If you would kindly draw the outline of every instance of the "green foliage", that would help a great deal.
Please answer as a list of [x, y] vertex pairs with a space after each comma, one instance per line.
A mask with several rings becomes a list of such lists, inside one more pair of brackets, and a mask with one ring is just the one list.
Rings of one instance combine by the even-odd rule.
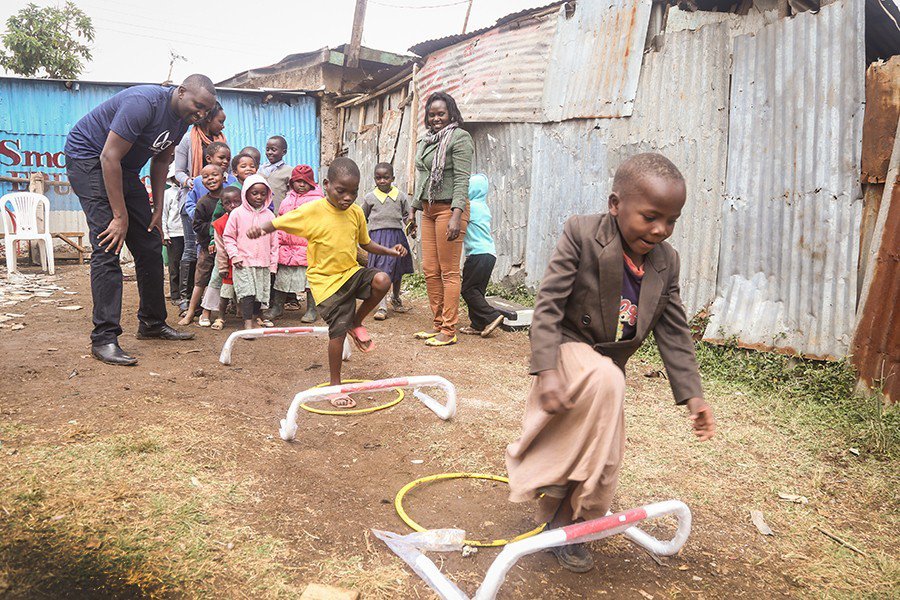
[[[900, 455], [900, 405], [885, 405], [883, 397], [877, 389], [866, 395], [855, 394], [856, 376], [851, 365], [845, 361], [832, 362], [811, 360], [772, 352], [761, 352], [737, 347], [735, 339], [728, 344], [719, 346], [703, 342], [695, 343], [700, 372], [705, 379], [740, 388], [766, 397], [773, 412], [790, 411], [793, 416], [825, 428], [839, 431], [845, 437], [847, 442], [878, 456], [890, 458]], [[661, 362], [658, 350], [651, 336], [638, 351], [635, 357], [654, 362]]]
[[51, 78], [74, 79], [82, 72], [85, 62], [91, 59], [90, 42], [94, 41], [94, 30], [91, 19], [70, 0], [62, 8], [53, 6], [42, 8], [32, 3], [7, 19], [6, 24], [7, 31], [2, 37], [3, 48], [0, 52], [0, 66], [19, 75], [29, 77], [40, 75]]
[[514, 288], [510, 288], [501, 284], [489, 283], [486, 291], [488, 296], [497, 296], [512, 302], [528, 307], [534, 307], [536, 295], [524, 284], [520, 284]]

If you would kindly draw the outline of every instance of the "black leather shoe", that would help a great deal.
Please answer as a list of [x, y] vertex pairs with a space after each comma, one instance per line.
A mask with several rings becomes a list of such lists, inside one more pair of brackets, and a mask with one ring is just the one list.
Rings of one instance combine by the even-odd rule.
[[92, 345], [92, 355], [97, 359], [107, 364], [122, 366], [132, 366], [137, 364], [138, 360], [134, 357], [127, 354], [121, 349], [117, 343], [107, 343], [109, 344]]
[[160, 339], [170, 341], [182, 341], [194, 339], [194, 333], [184, 332], [180, 332], [166, 324], [161, 325], [153, 328], [147, 328], [139, 327], [136, 337], [138, 339]]

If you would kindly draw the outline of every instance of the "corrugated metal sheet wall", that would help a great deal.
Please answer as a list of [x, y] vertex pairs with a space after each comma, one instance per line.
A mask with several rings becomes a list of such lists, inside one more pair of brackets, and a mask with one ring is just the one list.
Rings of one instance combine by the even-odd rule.
[[661, 51], [646, 54], [641, 73], [640, 84], [631, 118], [602, 120], [608, 136], [610, 178], [621, 162], [638, 152], [659, 151], [674, 162], [685, 176], [689, 197], [670, 241], [678, 250], [681, 258], [682, 297], [689, 315], [695, 314], [712, 302], [716, 291], [722, 204], [726, 166], [730, 68], [728, 31], [725, 25], [710, 25], [697, 30], [666, 33]]
[[627, 116], [631, 114], [641, 68], [641, 62], [651, 11], [651, 0], [595, 0], [591, 2], [577, 2], [573, 16], [567, 18], [565, 10], [560, 9], [544, 90], [543, 104], [545, 120], [552, 121], [579, 118]]
[[[863, 90], [862, 19], [857, 0], [844, 0], [825, 7], [820, 14], [808, 13], [767, 25], [768, 15], [743, 23], [734, 20], [666, 33], [660, 51], [645, 54], [630, 118], [578, 119], [552, 123], [467, 123], [476, 143], [475, 170], [489, 175], [498, 260], [492, 279], [538, 283], [567, 216], [604, 210], [614, 171], [625, 158], [641, 151], [660, 151], [673, 160], [686, 176], [689, 199], [671, 242], [680, 251], [682, 294], [690, 317], [716, 300], [707, 334], [711, 339], [737, 335], [744, 344], [792, 349], [814, 356], [845, 356], [853, 329], [860, 219], [859, 167]], [[348, 129], [358, 117], [347, 118]]]
[[567, 218], [572, 215], [606, 211], [609, 182], [608, 152], [605, 136], [589, 121], [576, 120], [567, 122], [541, 125], [534, 130], [531, 178], [531, 197], [527, 233], [526, 262], [527, 280], [532, 284], [537, 284], [541, 278]]
[[454, 97], [465, 119], [472, 121], [501, 122], [535, 122], [543, 120], [541, 102], [544, 85], [544, 72], [547, 65], [556, 24], [556, 18], [551, 14], [526, 23], [522, 28], [492, 30], [455, 45], [437, 51], [429, 55], [417, 78], [417, 84], [422, 106], [432, 92], [444, 90]]
[[[532, 124], [476, 124], [468, 127], [476, 146], [475, 162], [473, 172], [486, 174], [489, 181], [488, 203], [492, 214], [492, 225], [497, 251], [497, 260], [493, 274], [494, 281], [508, 280], [517, 283], [525, 279], [525, 270], [529, 207], [532, 196], [531, 189], [533, 132], [537, 126]], [[536, 201], [540, 202], [547, 199], [538, 197]]]
[[736, 336], [743, 345], [794, 350], [816, 357], [845, 357], [855, 325], [861, 198], [859, 176], [864, 95], [865, 43], [862, 3], [857, 0], [843, 0], [824, 7], [819, 14], [804, 13], [766, 26], [754, 36], [735, 37], [729, 133], [729, 152], [717, 295], [706, 334], [711, 340]]
[[[0, 175], [21, 177], [36, 171], [48, 173], [52, 179], [66, 181], [63, 149], [66, 136], [76, 121], [96, 106], [126, 87], [119, 85], [79, 82], [76, 89], [67, 89], [62, 82], [26, 79], [0, 78]], [[316, 99], [312, 97], [293, 96], [290, 105], [275, 101], [265, 104], [261, 103], [262, 94], [250, 92], [220, 91], [219, 98], [226, 112], [226, 134], [234, 150], [251, 144], [263, 150], [267, 137], [277, 133], [285, 136], [289, 142], [288, 162], [309, 164], [318, 170], [320, 133]], [[56, 231], [88, 231], [76, 196], [67, 188], [51, 187], [48, 194], [51, 204], [51, 230]], [[12, 184], [0, 181], [0, 194], [12, 191]]]

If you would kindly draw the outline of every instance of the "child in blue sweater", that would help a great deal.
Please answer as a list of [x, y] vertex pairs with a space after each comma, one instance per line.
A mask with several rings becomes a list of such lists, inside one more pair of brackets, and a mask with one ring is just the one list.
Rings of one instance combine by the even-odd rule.
[[470, 218], [464, 241], [465, 262], [463, 268], [461, 294], [467, 305], [471, 326], [461, 328], [460, 333], [489, 337], [506, 318], [515, 319], [517, 315], [496, 309], [487, 302], [485, 294], [496, 260], [496, 251], [491, 232], [491, 213], [486, 200], [488, 189], [488, 178], [482, 174], [475, 174], [470, 177], [468, 194], [470, 202]]

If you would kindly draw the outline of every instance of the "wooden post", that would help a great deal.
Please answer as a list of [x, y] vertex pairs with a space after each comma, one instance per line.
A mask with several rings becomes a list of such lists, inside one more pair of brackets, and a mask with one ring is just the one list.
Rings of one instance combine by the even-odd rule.
[[414, 64], [413, 69], [411, 82], [412, 88], [412, 96], [410, 113], [408, 156], [407, 194], [412, 195], [414, 191], [415, 179], [415, 160], [417, 141], [417, 135], [419, 115], [419, 97], [416, 78], [418, 71], [418, 64]]
[[462, 30], [462, 34], [466, 34], [467, 27], [473, 3], [474, 0], [469, 0], [466, 12], [463, 26]]
[[358, 68], [360, 50], [366, 10], [367, 0], [356, 0], [356, 4], [354, 16], [350, 43], [345, 54], [345, 60], [344, 65], [348, 68]]

